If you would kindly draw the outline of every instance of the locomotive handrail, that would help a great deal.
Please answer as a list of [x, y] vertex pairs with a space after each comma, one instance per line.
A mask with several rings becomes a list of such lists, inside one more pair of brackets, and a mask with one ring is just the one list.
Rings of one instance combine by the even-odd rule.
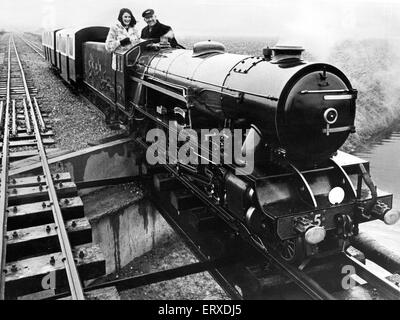
[[350, 89], [335, 89], [333, 90], [303, 90], [299, 92], [302, 94], [313, 94], [330, 93], [357, 93], [357, 90], [353, 89], [349, 90]]
[[142, 79], [137, 78], [133, 76], [131, 76], [130, 79], [147, 87], [158, 90], [178, 100], [182, 101], [186, 103], [187, 102], [185, 97], [182, 93], [182, 95], [180, 95], [178, 93], [168, 90], [165, 88], [152, 83]]
[[170, 87], [174, 87], [175, 88], [183, 91], [183, 95], [187, 89], [186, 87], [175, 84], [170, 83], [166, 81], [160, 79], [153, 76], [151, 76], [145, 75], [146, 79], [148, 79], [161, 83]]
[[355, 132], [355, 126], [353, 125], [349, 126], [337, 127], [335, 127], [327, 129], [326, 128], [322, 129], [322, 133], [327, 133], [329, 130], [329, 133], [335, 133], [347, 131]]
[[[188, 90], [186, 87], [173, 84], [170, 83], [160, 79], [156, 78], [153, 76], [146, 76], [146, 78], [165, 85], [171, 87], [181, 90], [183, 90], [183, 97], [186, 97], [187, 95], [186, 91]], [[195, 93], [199, 94], [202, 92], [207, 91], [229, 96], [238, 99], [243, 95], [243, 92], [239, 91], [234, 92], [237, 94], [231, 94], [223, 91], [219, 91], [208, 88], [204, 88], [198, 91], [195, 91]], [[131, 79], [138, 82], [140, 81], [144, 84], [146, 85], [146, 84], [145, 80], [139, 79], [131, 75]]]
[[243, 93], [238, 91], [237, 90], [236, 94], [231, 94], [223, 91], [219, 91], [207, 88], [206, 88], [199, 90], [197, 93], [199, 94], [203, 92], [212, 92], [220, 94], [225, 95], [238, 99], [242, 96], [243, 96]]

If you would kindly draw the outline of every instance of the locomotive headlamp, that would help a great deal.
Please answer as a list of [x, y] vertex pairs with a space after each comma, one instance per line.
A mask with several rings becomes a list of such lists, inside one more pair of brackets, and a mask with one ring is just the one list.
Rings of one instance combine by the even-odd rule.
[[384, 215], [383, 219], [384, 223], [388, 225], [392, 225], [396, 223], [397, 223], [400, 218], [400, 214], [399, 210], [395, 209], [391, 209]]
[[345, 194], [344, 190], [340, 187], [335, 187], [329, 192], [328, 197], [330, 203], [333, 204], [340, 204], [344, 200]]
[[317, 226], [316, 222], [311, 220], [310, 217], [299, 216], [294, 219], [295, 226], [295, 230], [302, 234], [304, 234], [304, 238], [307, 243], [313, 245], [314, 245], [324, 240], [326, 235], [326, 231], [324, 227], [320, 226], [321, 220], [318, 221], [320, 221]]
[[385, 203], [379, 200], [378, 200], [376, 204], [374, 206], [371, 211], [371, 215], [376, 218], [382, 220], [385, 224], [390, 225], [392, 225], [396, 223], [400, 218], [400, 211], [396, 209], [392, 208], [392, 209]]
[[327, 124], [332, 124], [336, 122], [338, 117], [338, 113], [336, 109], [332, 108], [328, 108], [324, 113], [324, 120], [325, 120]]
[[326, 231], [325, 228], [317, 226], [313, 226], [315, 227], [312, 227], [306, 231], [304, 236], [307, 243], [314, 245], [324, 240], [326, 235]]

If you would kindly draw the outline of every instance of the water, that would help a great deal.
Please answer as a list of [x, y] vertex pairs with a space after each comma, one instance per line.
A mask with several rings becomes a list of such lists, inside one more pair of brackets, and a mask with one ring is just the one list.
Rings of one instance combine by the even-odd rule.
[[[355, 155], [370, 162], [370, 170], [372, 178], [377, 187], [382, 190], [393, 193], [393, 207], [400, 209], [400, 126], [377, 142], [368, 147], [368, 150], [356, 153]], [[373, 237], [380, 243], [400, 255], [400, 222], [392, 226], [388, 226], [379, 220], [374, 222], [366, 223], [360, 226], [360, 230], [366, 232]]]

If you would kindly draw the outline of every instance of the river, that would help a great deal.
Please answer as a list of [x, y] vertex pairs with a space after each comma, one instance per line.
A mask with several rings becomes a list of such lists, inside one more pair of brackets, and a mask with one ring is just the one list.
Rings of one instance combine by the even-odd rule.
[[[400, 126], [391, 132], [378, 141], [368, 146], [368, 150], [357, 152], [353, 154], [370, 162], [370, 172], [373, 180], [379, 189], [393, 193], [393, 207], [400, 209]], [[360, 231], [365, 231], [386, 247], [400, 254], [400, 222], [392, 226], [388, 226], [380, 221], [374, 221], [360, 225]]]

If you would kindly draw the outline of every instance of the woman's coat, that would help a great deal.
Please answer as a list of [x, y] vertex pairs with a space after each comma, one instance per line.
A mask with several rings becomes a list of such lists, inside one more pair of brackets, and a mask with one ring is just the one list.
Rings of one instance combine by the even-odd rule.
[[[106, 50], [113, 53], [112, 63], [112, 67], [115, 71], [116, 67], [116, 57], [114, 51], [118, 48], [128, 49], [131, 46], [140, 40], [139, 32], [133, 27], [129, 27], [127, 31], [118, 20], [118, 22], [111, 26], [105, 43]], [[121, 46], [120, 41], [128, 37], [132, 43], [125, 46]]]

